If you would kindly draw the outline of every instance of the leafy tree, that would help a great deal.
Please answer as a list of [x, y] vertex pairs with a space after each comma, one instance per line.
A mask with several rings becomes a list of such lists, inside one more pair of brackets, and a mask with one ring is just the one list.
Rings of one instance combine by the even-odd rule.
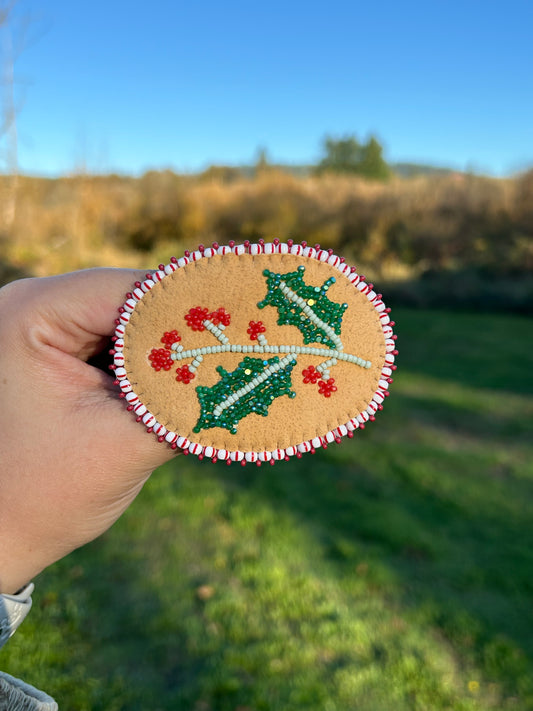
[[324, 149], [325, 155], [316, 168], [319, 173], [325, 172], [348, 173], [356, 174], [369, 179], [378, 180], [386, 180], [390, 175], [391, 171], [382, 154], [383, 150], [381, 145], [374, 136], [371, 136], [365, 144], [360, 143], [354, 135], [338, 139], [327, 136], [324, 141]]
[[367, 143], [362, 148], [361, 174], [369, 178], [379, 180], [387, 180], [390, 176], [390, 168], [383, 158], [382, 151], [382, 147], [375, 137], [371, 136]]

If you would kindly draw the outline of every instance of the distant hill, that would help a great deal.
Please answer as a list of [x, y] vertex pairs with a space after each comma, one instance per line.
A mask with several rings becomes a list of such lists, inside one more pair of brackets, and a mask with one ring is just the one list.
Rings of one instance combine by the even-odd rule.
[[412, 163], [408, 163], [400, 162], [400, 163], [389, 164], [394, 173], [402, 177], [413, 177], [423, 175], [439, 175], [444, 176], [462, 172], [454, 169], [436, 166]]
[[[462, 172], [455, 169], [437, 166], [403, 162], [389, 164], [393, 173], [403, 178], [410, 178], [420, 176], [445, 176]], [[316, 165], [271, 164], [267, 164], [272, 168], [277, 168], [296, 177], [306, 177], [313, 173]], [[237, 170], [244, 176], [251, 177], [255, 174], [256, 166], [250, 165], [238, 166]]]

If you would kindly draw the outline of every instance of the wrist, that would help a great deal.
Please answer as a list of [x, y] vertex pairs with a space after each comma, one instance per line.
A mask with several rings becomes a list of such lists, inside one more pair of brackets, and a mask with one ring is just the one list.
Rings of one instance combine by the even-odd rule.
[[0, 596], [10, 597], [14, 597], [18, 596], [24, 592], [28, 587], [31, 583], [26, 582], [22, 584], [9, 584], [9, 581], [4, 584], [0, 585]]
[[22, 532], [16, 539], [13, 535], [13, 529], [9, 530], [9, 534], [4, 535], [2, 526], [0, 529], [0, 537], [3, 544], [0, 556], [0, 595], [14, 596], [19, 594], [29, 583], [45, 566], [38, 563], [35, 559], [39, 553], [38, 547], [31, 548], [23, 541]]
[[17, 553], [15, 548], [8, 547], [7, 553], [9, 554], [6, 558], [0, 556], [0, 595], [7, 596], [18, 596], [29, 584], [29, 583], [40, 570], [28, 568], [28, 561], [22, 554]]
[[[15, 595], [32, 581], [46, 566], [52, 562], [49, 550], [44, 541], [39, 539], [37, 532], [32, 524], [32, 514], [23, 510], [22, 506], [8, 505], [4, 511], [0, 512], [0, 540], [2, 544], [0, 548], [0, 594], [9, 595]], [[44, 531], [42, 523], [37, 521], [37, 530]], [[16, 510], [17, 515], [13, 515]]]
[[38, 568], [33, 571], [26, 569], [20, 571], [16, 569], [11, 570], [6, 566], [6, 573], [4, 576], [4, 569], [0, 562], [0, 596], [11, 597], [18, 597], [33, 584], [30, 582], [40, 571]]

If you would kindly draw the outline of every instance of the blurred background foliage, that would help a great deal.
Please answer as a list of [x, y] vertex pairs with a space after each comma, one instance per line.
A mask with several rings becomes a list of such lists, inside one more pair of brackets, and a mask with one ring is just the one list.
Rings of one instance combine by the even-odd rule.
[[324, 140], [324, 156], [318, 165], [295, 168], [270, 165], [263, 150], [253, 167], [212, 166], [200, 174], [179, 175], [169, 171], [149, 172], [138, 178], [115, 175], [77, 175], [56, 179], [18, 176], [14, 202], [12, 177], [0, 175], [0, 191], [12, 194], [0, 226], [0, 277], [4, 281], [25, 273], [41, 275], [98, 265], [148, 266], [201, 243], [280, 238], [317, 243], [341, 253], [380, 283], [396, 303], [420, 307], [463, 307], [479, 310], [509, 309], [526, 313], [533, 305], [533, 170], [512, 178], [500, 179], [447, 171], [417, 170], [411, 165], [397, 171], [384, 162], [379, 144], [373, 136], [363, 145], [354, 137]]

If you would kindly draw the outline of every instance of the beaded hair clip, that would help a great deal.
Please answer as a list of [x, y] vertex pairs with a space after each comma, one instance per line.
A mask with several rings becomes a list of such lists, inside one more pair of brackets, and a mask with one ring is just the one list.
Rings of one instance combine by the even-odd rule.
[[114, 339], [112, 368], [129, 412], [162, 442], [202, 458], [260, 464], [302, 455], [341, 440], [374, 419], [388, 393], [397, 350], [388, 309], [370, 283], [331, 251], [294, 242], [255, 243], [202, 246], [146, 275], [146, 281], [136, 283], [119, 312]]

